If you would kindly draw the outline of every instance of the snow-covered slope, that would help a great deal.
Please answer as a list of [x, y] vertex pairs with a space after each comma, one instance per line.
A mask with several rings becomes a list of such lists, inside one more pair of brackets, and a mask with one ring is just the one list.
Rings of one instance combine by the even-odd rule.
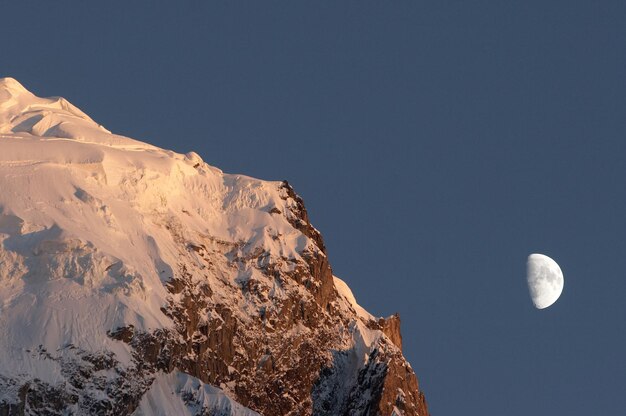
[[363, 412], [426, 414], [425, 405], [411, 368], [401, 355], [398, 317], [377, 320], [358, 305], [347, 285], [332, 275], [320, 234], [311, 225], [302, 201], [286, 182], [267, 182], [240, 175], [229, 175], [204, 163], [196, 153], [179, 154], [111, 133], [62, 98], [42, 99], [31, 94], [13, 78], [0, 79], [0, 358], [0, 413], [19, 414], [255, 414], [238, 403], [264, 414], [368, 414]]
[[167, 416], [171, 415], [184, 416], [192, 416], [200, 414], [232, 416], [259, 416], [258, 413], [245, 408], [231, 399], [219, 389], [205, 384], [198, 379], [178, 371], [167, 374], [159, 373], [154, 380], [149, 390], [143, 396], [138, 408], [132, 416]]

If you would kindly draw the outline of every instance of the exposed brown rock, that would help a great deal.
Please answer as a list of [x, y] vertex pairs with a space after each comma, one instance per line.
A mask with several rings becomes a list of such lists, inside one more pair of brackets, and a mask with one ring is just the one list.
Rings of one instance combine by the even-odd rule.
[[419, 389], [418, 382], [415, 373], [406, 361], [399, 350], [389, 353], [386, 363], [387, 369], [377, 407], [380, 414], [387, 415], [392, 413], [394, 406], [401, 411], [407, 416], [424, 416], [429, 414], [424, 395]]
[[285, 195], [284, 199], [292, 199], [295, 203], [289, 207], [293, 217], [286, 217], [294, 227], [299, 230], [305, 235], [313, 240], [323, 253], [326, 254], [326, 249], [320, 232], [311, 225], [309, 218], [308, 213], [305, 207], [304, 202], [301, 197], [297, 195], [295, 191], [288, 181], [284, 180], [281, 185], [281, 189], [285, 191]]
[[400, 327], [401, 322], [399, 314], [396, 313], [387, 318], [379, 318], [379, 324], [384, 334], [389, 338], [392, 343], [402, 351], [402, 337]]

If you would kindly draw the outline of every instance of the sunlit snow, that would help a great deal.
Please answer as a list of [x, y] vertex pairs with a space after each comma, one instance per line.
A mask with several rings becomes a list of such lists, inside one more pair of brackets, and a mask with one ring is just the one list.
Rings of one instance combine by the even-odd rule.
[[[172, 266], [178, 264], [180, 243], [208, 236], [217, 241], [245, 244], [241, 250], [252, 253], [264, 250], [280, 258], [299, 258], [303, 249], [313, 243], [281, 215], [272, 215], [272, 211], [286, 212], [294, 201], [281, 195], [280, 183], [263, 181], [241, 175], [230, 175], [208, 165], [195, 153], [180, 154], [111, 133], [63, 98], [37, 98], [14, 79], [0, 78], [0, 297], [0, 375], [17, 379], [26, 375], [54, 384], [64, 380], [60, 363], [81, 351], [109, 351], [122, 366], [132, 365], [129, 346], [108, 336], [106, 332], [130, 325], [144, 331], [172, 327], [172, 321], [160, 311], [170, 295], [164, 285], [172, 276]], [[231, 403], [225, 394], [181, 373], [159, 375], [152, 389], [142, 402], [141, 414], [154, 414], [154, 407], [163, 405], [155, 391], [169, 391], [176, 394], [192, 385], [197, 393], [224, 403]], [[357, 320], [353, 324], [353, 353], [348, 370], [355, 372], [381, 334]], [[357, 304], [348, 286], [336, 277], [335, 282], [344, 309], [353, 309], [363, 322], [373, 317]], [[7, 388], [0, 395], [0, 400], [16, 400], [18, 392]], [[224, 279], [241, 279], [223, 270]], [[100, 375], [105, 378], [112, 375], [103, 370]], [[237, 414], [246, 415], [254, 413], [244, 410]], [[169, 406], [181, 405], [174, 400]]]

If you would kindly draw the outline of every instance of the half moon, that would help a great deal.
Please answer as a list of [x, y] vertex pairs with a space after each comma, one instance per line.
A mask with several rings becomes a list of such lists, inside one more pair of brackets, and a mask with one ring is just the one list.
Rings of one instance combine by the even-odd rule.
[[554, 260], [547, 256], [534, 253], [529, 256], [527, 262], [527, 281], [531, 299], [534, 305], [538, 309], [543, 309], [548, 307], [554, 303], [560, 296], [562, 292], [564, 284], [564, 280], [562, 272], [559, 266]]

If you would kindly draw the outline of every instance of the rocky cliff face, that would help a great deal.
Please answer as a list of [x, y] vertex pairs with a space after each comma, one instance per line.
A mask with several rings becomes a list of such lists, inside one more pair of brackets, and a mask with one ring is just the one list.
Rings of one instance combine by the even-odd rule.
[[239, 175], [228, 175], [208, 165], [195, 154], [181, 155], [110, 133], [65, 100], [36, 98], [12, 78], [0, 80], [0, 255], [0, 355], [5, 358], [0, 363], [0, 415], [42, 414], [337, 415], [428, 415], [428, 410], [413, 370], [403, 357], [399, 316], [376, 319], [357, 304], [348, 287], [332, 273], [321, 235], [311, 224], [302, 200], [287, 182], [267, 182]]

